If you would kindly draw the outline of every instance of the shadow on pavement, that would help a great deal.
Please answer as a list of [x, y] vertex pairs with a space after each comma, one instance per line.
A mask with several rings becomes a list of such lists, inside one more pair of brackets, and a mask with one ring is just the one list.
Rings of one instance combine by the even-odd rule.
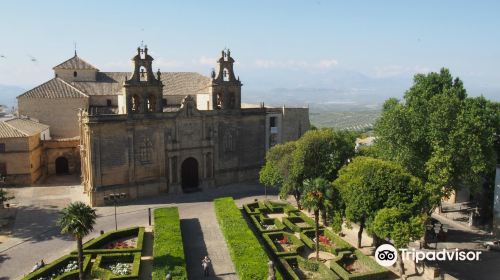
[[198, 219], [194, 218], [195, 219], [182, 219], [180, 222], [183, 241], [184, 249], [186, 260], [186, 265], [188, 274], [188, 278], [193, 280], [204, 279], [221, 279], [213, 276], [213, 269], [210, 270], [210, 275], [213, 277], [203, 277], [203, 273], [201, 263], [203, 257], [208, 255], [207, 247], [203, 237], [203, 234], [200, 223]]
[[72, 240], [71, 236], [65, 235], [61, 235], [59, 227], [57, 227], [56, 222], [59, 213], [59, 209], [55, 208], [42, 208], [34, 206], [19, 206], [17, 209], [17, 213], [15, 223], [12, 231], [11, 232], [11, 236], [19, 239], [28, 240], [33, 243], [57, 238], [65, 240]]

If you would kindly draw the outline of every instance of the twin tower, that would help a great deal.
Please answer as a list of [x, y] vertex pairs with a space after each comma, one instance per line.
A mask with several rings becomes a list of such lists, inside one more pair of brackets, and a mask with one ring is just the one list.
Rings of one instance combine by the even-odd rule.
[[[152, 67], [153, 58], [148, 53], [148, 48], [137, 48], [137, 53], [132, 59], [134, 66], [133, 74], [124, 83], [124, 98], [123, 102], [119, 102], [119, 108], [126, 108], [124, 113], [129, 114], [138, 114], [161, 113], [166, 105], [163, 95], [163, 84], [160, 70], [154, 73]], [[186, 92], [186, 96], [190, 95], [200, 103], [201, 101], [205, 104], [197, 104], [199, 109], [212, 110], [223, 110], [225, 111], [241, 109], [241, 88], [242, 84], [239, 79], [235, 76], [233, 67], [235, 60], [232, 58], [229, 50], [223, 51], [217, 62], [217, 69], [212, 70], [210, 83], [208, 85], [208, 94], [205, 93], [201, 94]]]

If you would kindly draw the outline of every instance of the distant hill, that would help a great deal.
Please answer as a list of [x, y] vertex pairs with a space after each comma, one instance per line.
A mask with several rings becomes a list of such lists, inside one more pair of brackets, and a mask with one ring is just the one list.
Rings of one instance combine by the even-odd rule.
[[9, 108], [13, 106], [17, 107], [17, 102], [16, 97], [26, 91], [25, 89], [17, 86], [1, 85], [0, 86], [0, 104], [9, 107]]

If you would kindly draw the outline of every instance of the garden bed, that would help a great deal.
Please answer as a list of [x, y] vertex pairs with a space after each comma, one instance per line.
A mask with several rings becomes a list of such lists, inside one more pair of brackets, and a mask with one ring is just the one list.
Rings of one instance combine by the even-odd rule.
[[250, 219], [251, 219], [253, 223], [260, 232], [267, 232], [280, 231], [284, 229], [285, 227], [279, 219], [275, 218], [266, 218], [262, 215], [250, 215]]
[[285, 217], [282, 221], [284, 225], [288, 227], [291, 231], [296, 232], [301, 232], [307, 230], [313, 229], [315, 225], [312, 225], [305, 220], [301, 217], [297, 216], [290, 216], [289, 217]]
[[103, 254], [97, 255], [93, 265], [92, 264], [91, 276], [102, 280], [115, 279], [139, 279], [140, 267], [141, 255], [140, 251], [135, 253], [123, 253]]
[[[321, 251], [329, 252], [336, 255], [343, 251], [351, 251], [351, 252], [355, 250], [351, 245], [329, 230], [319, 229], [320, 241], [319, 247]], [[309, 249], [315, 250], [315, 230], [314, 229], [310, 230], [306, 230], [300, 233], [300, 238]]]
[[297, 237], [290, 233], [282, 232], [274, 232], [272, 233], [264, 233], [263, 238], [267, 244], [270, 249], [274, 252], [276, 256], [280, 257], [281, 256], [298, 255], [305, 245]]
[[[79, 273], [76, 255], [66, 255], [35, 271], [22, 278], [24, 280], [54, 280], [73, 279], [78, 278], [78, 273]], [[84, 271], [86, 271], [91, 260], [91, 255], [85, 255], [83, 262]]]
[[332, 270], [344, 280], [368, 280], [387, 279], [392, 276], [392, 272], [385, 268], [377, 264], [374, 260], [369, 257], [364, 255], [358, 250], [354, 250], [353, 254], [352, 252], [341, 252], [337, 258], [330, 261], [330, 269]]
[[[98, 237], [87, 242], [83, 245], [84, 253], [89, 254], [95, 255], [100, 254], [115, 253], [138, 252], [142, 251], [144, 235], [144, 227], [132, 227], [115, 231], [111, 231], [101, 235]], [[73, 250], [72, 254], [77, 254], [77, 252]]]
[[293, 256], [289, 257], [284, 257], [279, 259], [286, 272], [289, 279], [300, 280], [308, 280], [312, 279], [317, 280], [341, 280], [333, 271], [331, 271], [328, 267], [322, 263], [305, 259], [299, 256]]
[[266, 207], [263, 202], [259, 201], [256, 202], [247, 204], [246, 203], [243, 207], [245, 211], [248, 215], [261, 214], [261, 209], [266, 209]]

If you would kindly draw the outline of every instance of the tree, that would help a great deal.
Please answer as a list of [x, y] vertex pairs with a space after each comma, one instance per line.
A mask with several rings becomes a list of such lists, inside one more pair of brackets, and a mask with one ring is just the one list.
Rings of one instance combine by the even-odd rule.
[[[418, 215], [414, 216], [411, 212], [404, 208], [399, 208], [394, 207], [390, 208], [384, 208], [378, 211], [371, 226], [372, 231], [378, 236], [382, 238], [386, 238], [392, 240], [393, 244], [398, 250], [407, 246], [412, 241], [418, 240], [424, 235], [425, 231], [424, 222], [426, 218], [425, 215]], [[401, 278], [405, 274], [404, 263], [403, 263], [401, 254], [398, 254], [398, 264]]]
[[397, 207], [403, 205], [414, 213], [418, 213], [423, 211], [427, 208], [428, 194], [429, 192], [418, 178], [413, 176], [401, 166], [396, 163], [368, 157], [355, 157], [351, 163], [340, 170], [338, 179], [334, 181], [335, 187], [339, 188], [345, 205], [345, 215], [348, 221], [357, 222], [360, 227], [358, 233], [358, 248], [361, 247], [362, 234], [365, 227], [370, 225], [378, 211], [384, 208]]
[[314, 180], [308, 179], [304, 181], [304, 192], [301, 201], [303, 207], [314, 213], [315, 224], [315, 228], [316, 260], [320, 261], [319, 260], [319, 212], [322, 207], [324, 207], [325, 201], [325, 194], [326, 190], [330, 184], [328, 181], [322, 178], [315, 178]]
[[490, 174], [495, 167], [497, 154], [494, 148], [494, 134], [498, 129], [500, 122], [500, 111], [497, 104], [489, 101], [482, 97], [471, 98], [467, 96], [466, 91], [461, 80], [453, 77], [447, 69], [441, 69], [440, 73], [419, 74], [415, 75], [412, 87], [406, 92], [402, 101], [393, 98], [386, 101], [384, 105], [382, 114], [375, 126], [377, 153], [381, 158], [398, 162], [413, 174], [421, 179], [433, 189], [433, 207], [440, 203], [441, 198], [448, 195], [461, 183], [474, 189], [480, 185], [485, 174]]
[[57, 223], [61, 229], [61, 233], [65, 234], [68, 233], [74, 236], [77, 241], [78, 259], [79, 275], [79, 279], [82, 280], [84, 279], [83, 268], [83, 249], [82, 242], [83, 238], [87, 235], [92, 231], [96, 221], [97, 216], [95, 210], [89, 206], [82, 202], [75, 202], [69, 204], [66, 208], [62, 209]]
[[292, 164], [292, 157], [293, 153], [296, 149], [296, 141], [291, 141], [284, 144], [278, 144], [267, 151], [265, 164], [259, 172], [259, 181], [266, 186], [271, 187], [279, 187], [281, 197], [286, 197], [289, 195], [293, 195], [300, 210], [301, 207], [300, 200], [302, 189], [302, 182], [297, 181], [297, 178], [292, 176], [290, 172]]
[[297, 142], [296, 148], [292, 157], [293, 162], [291, 171], [296, 178], [301, 182], [307, 179], [312, 179], [321, 177], [329, 181], [332, 181], [337, 178], [338, 171], [345, 165], [350, 158], [354, 156], [355, 138], [355, 134], [347, 131], [338, 131], [331, 129], [320, 129], [306, 132]]
[[[293, 152], [291, 160], [292, 160], [290, 175], [294, 182], [298, 182], [302, 183], [306, 180], [313, 180], [320, 177], [330, 182], [336, 179], [338, 175], [338, 171], [354, 156], [355, 138], [355, 134], [347, 131], [337, 131], [330, 129], [318, 129], [320, 130], [309, 131], [300, 138], [296, 143], [296, 148]], [[327, 222], [327, 214], [334, 204], [326, 204], [320, 209], [325, 225]], [[328, 196], [331, 192], [326, 193]], [[332, 200], [326, 199], [327, 202]]]

